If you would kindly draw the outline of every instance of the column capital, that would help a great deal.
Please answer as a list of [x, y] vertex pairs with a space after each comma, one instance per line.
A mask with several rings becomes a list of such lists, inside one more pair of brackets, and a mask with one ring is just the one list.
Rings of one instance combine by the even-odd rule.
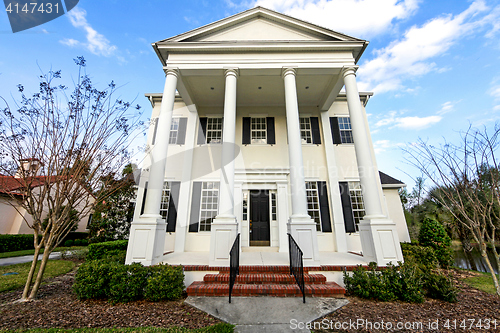
[[224, 73], [225, 77], [231, 76], [231, 75], [237, 78], [239, 77], [239, 69], [237, 68], [227, 68]]
[[284, 79], [287, 75], [292, 75], [296, 76], [297, 74], [297, 69], [298, 68], [289, 66], [290, 67], [282, 67], [282, 72], [281, 74]]
[[176, 77], [180, 77], [180, 73], [179, 68], [175, 67], [167, 67], [169, 68], [164, 68], [165, 75], [175, 75]]
[[342, 77], [344, 78], [349, 75], [353, 75], [356, 76], [356, 73], [359, 67], [360, 66], [356, 66], [352, 65], [353, 66], [344, 66], [341, 71]]

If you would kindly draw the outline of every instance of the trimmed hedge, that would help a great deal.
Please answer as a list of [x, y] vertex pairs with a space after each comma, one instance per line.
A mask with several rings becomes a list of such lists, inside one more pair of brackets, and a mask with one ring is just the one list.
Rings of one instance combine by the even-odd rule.
[[116, 240], [118, 241], [113, 241], [98, 243], [93, 243], [89, 245], [89, 251], [87, 257], [88, 260], [97, 260], [110, 257], [117, 256], [122, 256], [124, 250], [126, 252], [128, 244], [128, 240]]
[[4, 235], [0, 235], [0, 252], [8, 252], [26, 250], [34, 249], [34, 238], [33, 234], [23, 234], [15, 235], [8, 234]]
[[447, 268], [453, 264], [453, 252], [451, 246], [451, 238], [450, 238], [442, 224], [435, 220], [430, 218], [425, 218], [420, 229], [419, 236], [418, 235], [419, 244], [423, 246], [428, 246], [433, 248], [436, 254], [436, 257], [439, 263], [442, 268]]
[[182, 267], [175, 267], [161, 264], [156, 266], [143, 266], [137, 262], [130, 265], [126, 265], [104, 259], [85, 262], [80, 266], [75, 277], [73, 288], [79, 299], [102, 299], [106, 298], [112, 302], [128, 302], [145, 298], [151, 301], [173, 300], [181, 297], [184, 286], [184, 276]]
[[438, 268], [439, 261], [438, 263], [437, 257], [433, 248], [432, 247], [417, 245], [419, 244], [407, 243], [401, 243], [401, 247], [404, 259], [407, 260], [411, 258], [418, 264], [423, 266], [429, 269], [434, 269]]

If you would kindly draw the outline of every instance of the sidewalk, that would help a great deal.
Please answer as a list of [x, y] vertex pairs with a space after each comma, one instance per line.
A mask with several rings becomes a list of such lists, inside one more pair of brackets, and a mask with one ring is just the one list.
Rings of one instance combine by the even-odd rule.
[[[23, 256], [4, 258], [0, 259], [0, 266], [3, 266], [16, 264], [30, 262], [33, 260], [33, 255], [29, 255], [27, 256]], [[49, 255], [49, 259], [60, 259], [62, 253], [58, 252], [54, 252]], [[42, 259], [43, 254], [39, 254], [38, 260]]]
[[213, 316], [223, 321], [227, 322], [236, 326], [235, 332], [241, 333], [260, 332], [272, 333], [277, 332], [310, 332], [310, 330], [301, 328], [307, 323], [327, 315], [335, 311], [349, 303], [348, 300], [340, 298], [307, 298], [305, 305], [300, 297], [290, 297], [286, 298], [278, 297], [233, 297], [230, 305], [227, 297], [195, 297], [189, 296], [185, 302], [190, 305], [208, 313]]

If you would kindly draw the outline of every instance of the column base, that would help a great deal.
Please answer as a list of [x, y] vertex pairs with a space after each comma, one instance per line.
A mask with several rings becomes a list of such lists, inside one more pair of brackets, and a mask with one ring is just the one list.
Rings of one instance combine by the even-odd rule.
[[376, 262], [378, 266], [386, 266], [390, 262], [396, 265], [398, 261], [404, 262], [398, 235], [395, 223], [384, 216], [365, 216], [359, 225], [359, 233], [364, 257], [370, 262]]
[[163, 255], [165, 243], [166, 225], [165, 220], [162, 219], [160, 215], [146, 216], [142, 215], [138, 220], [134, 220], [131, 225], [130, 235], [128, 245], [126, 259], [126, 264], [130, 264], [136, 262], [143, 264], [145, 266], [154, 265], [160, 263], [163, 259]]
[[292, 216], [290, 217], [287, 225], [288, 233], [290, 233], [299, 246], [303, 253], [303, 258], [304, 266], [308, 267], [313, 266], [318, 266], [320, 265], [316, 223], [309, 215]]
[[230, 257], [229, 253], [237, 236], [238, 230], [238, 225], [235, 216], [217, 216], [213, 221], [211, 227], [210, 251], [209, 264], [211, 266], [229, 266], [230, 262]]

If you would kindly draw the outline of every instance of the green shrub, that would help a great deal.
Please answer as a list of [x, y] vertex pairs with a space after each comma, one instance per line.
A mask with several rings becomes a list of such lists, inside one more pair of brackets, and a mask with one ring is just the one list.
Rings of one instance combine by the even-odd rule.
[[77, 295], [79, 299], [85, 300], [86, 299], [99, 299], [106, 298], [109, 293], [109, 282], [112, 275], [114, 274], [116, 263], [110, 263], [105, 260], [96, 260], [94, 261], [89, 261], [84, 263], [79, 267], [75, 277], [75, 281], [73, 285], [73, 289]]
[[180, 298], [184, 287], [184, 277], [183, 268], [180, 266], [175, 267], [167, 265], [160, 264], [155, 266], [150, 266], [150, 275], [147, 279], [147, 282], [144, 293], [145, 299], [152, 301], [173, 300]]
[[73, 247], [71, 246], [75, 245], [73, 240], [67, 240], [64, 242], [64, 246], [67, 247]]
[[89, 245], [89, 252], [87, 258], [89, 260], [96, 260], [106, 258], [115, 257], [119, 257], [123, 256], [123, 252], [127, 250], [128, 240], [119, 240], [115, 241], [112, 241], [100, 243], [94, 243]]
[[148, 268], [143, 266], [139, 263], [133, 263], [130, 265], [124, 265], [114, 263], [113, 270], [111, 278], [109, 282], [109, 293], [108, 298], [114, 302], [129, 302], [143, 298], [144, 292], [144, 288], [146, 287], [148, 272]]
[[34, 238], [33, 234], [26, 234], [14, 235], [6, 234], [4, 235], [0, 235], [0, 252], [8, 252], [26, 250], [34, 249]]
[[420, 245], [432, 247], [435, 251], [436, 257], [441, 267], [446, 268], [452, 265], [453, 261], [453, 254], [451, 246], [451, 239], [446, 232], [443, 226], [437, 221], [433, 219], [429, 218], [425, 218], [420, 229], [419, 236], [419, 241]]
[[425, 275], [424, 280], [424, 286], [427, 292], [427, 296], [436, 299], [440, 299], [449, 302], [457, 302], [457, 290], [451, 278], [440, 271], [432, 271]]
[[404, 257], [405, 261], [412, 260], [418, 264], [423, 266], [424, 268], [431, 269], [436, 269], [438, 266], [438, 261], [434, 250], [432, 247], [424, 246], [419, 245], [410, 243], [401, 243], [402, 252]]

